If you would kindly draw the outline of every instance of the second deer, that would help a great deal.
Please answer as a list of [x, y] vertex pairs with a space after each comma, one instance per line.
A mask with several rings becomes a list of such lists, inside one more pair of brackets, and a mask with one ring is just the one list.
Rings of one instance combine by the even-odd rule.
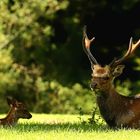
[[136, 95], [132, 97], [127, 97], [123, 96], [117, 92], [114, 86], [114, 79], [120, 75], [121, 75], [125, 66], [123, 64], [124, 61], [129, 58], [130, 55], [139, 47], [140, 47], [140, 40], [139, 40], [134, 44], [133, 45], [132, 38], [130, 39], [128, 51], [126, 53], [122, 58], [118, 59], [113, 59], [113, 60], [110, 64], [106, 65], [100, 65], [90, 52], [90, 48], [92, 41], [96, 38], [89, 39], [87, 36], [86, 32], [86, 28], [84, 28], [83, 35], [83, 43], [85, 52], [87, 55], [91, 63], [92, 73], [91, 87], [93, 90], [97, 89], [101, 92], [96, 92], [97, 103], [99, 107], [100, 112], [102, 116], [106, 122], [110, 127], [116, 127], [121, 128], [119, 127], [134, 128], [140, 128], [140, 95]]
[[10, 109], [6, 117], [1, 119], [0, 120], [0, 125], [5, 126], [12, 126], [16, 124], [20, 118], [26, 119], [30, 119], [32, 116], [27, 109], [23, 103], [19, 102], [15, 99], [9, 98], [7, 98], [7, 101], [10, 107]]

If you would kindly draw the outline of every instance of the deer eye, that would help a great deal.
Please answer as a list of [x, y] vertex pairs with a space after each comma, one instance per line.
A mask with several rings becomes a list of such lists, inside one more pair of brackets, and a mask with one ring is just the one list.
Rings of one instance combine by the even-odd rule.
[[103, 77], [103, 80], [109, 80], [109, 77]]

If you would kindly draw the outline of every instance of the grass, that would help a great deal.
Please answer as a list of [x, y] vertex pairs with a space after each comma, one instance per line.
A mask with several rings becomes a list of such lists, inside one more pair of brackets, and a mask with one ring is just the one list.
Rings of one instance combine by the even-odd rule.
[[[138, 130], [124, 130], [126, 129], [115, 130], [109, 129], [105, 124], [101, 124], [91, 125], [87, 123], [81, 123], [81, 120], [77, 117], [80, 115], [57, 115], [37, 114], [31, 114], [33, 115], [32, 119], [28, 120], [20, 120], [18, 124], [15, 126], [11, 128], [0, 127], [0, 140], [125, 140], [123, 139], [132, 140], [139, 140], [140, 138], [140, 131]], [[86, 120], [90, 116], [82, 116], [82, 120]]]

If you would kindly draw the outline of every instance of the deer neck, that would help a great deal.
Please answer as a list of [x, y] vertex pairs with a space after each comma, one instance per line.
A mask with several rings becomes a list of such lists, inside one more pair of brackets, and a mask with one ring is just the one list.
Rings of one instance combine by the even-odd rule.
[[117, 94], [118, 94], [115, 88], [113, 83], [110, 83], [108, 84], [104, 86], [103, 85], [101, 89], [99, 89], [100, 94], [98, 94], [96, 95], [107, 97], [107, 98], [111, 96], [113, 96]]
[[10, 125], [11, 126], [16, 124], [19, 118], [17, 118], [16, 114], [16, 110], [12, 108], [11, 107], [6, 117], [2, 119], [0, 119], [1, 124], [6, 125]]

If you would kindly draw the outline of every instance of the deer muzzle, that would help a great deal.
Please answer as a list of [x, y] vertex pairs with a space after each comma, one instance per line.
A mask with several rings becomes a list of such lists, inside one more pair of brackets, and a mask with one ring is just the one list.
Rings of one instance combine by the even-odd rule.
[[32, 118], [32, 116], [29, 112], [27, 119], [28, 119]]
[[90, 88], [93, 90], [97, 89], [97, 83], [92, 81], [90, 85]]

